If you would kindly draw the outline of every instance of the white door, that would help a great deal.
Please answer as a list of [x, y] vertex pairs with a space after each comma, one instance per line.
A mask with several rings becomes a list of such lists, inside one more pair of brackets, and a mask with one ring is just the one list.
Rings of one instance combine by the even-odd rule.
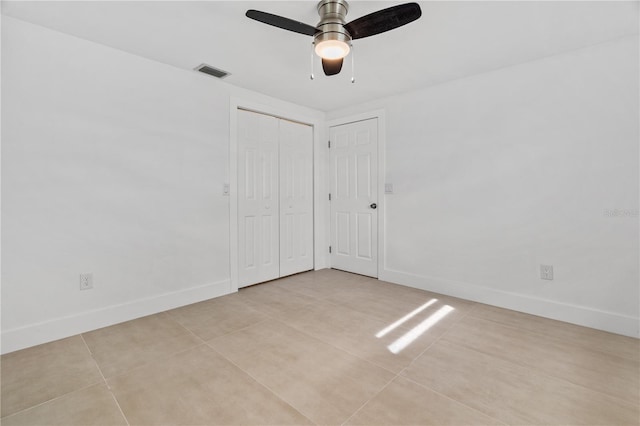
[[313, 269], [313, 133], [311, 127], [266, 115], [238, 109], [237, 152], [238, 156], [238, 288]]
[[278, 119], [270, 116], [238, 110], [238, 244], [239, 251], [238, 256], [239, 267], [238, 277], [239, 287], [279, 278], [279, 211], [278, 158]]
[[313, 194], [312, 127], [305, 125], [284, 120], [279, 120], [280, 166], [280, 277], [313, 269]]
[[331, 268], [343, 270], [373, 277], [378, 276], [377, 207], [377, 164], [377, 118], [331, 127], [330, 132], [331, 182]]

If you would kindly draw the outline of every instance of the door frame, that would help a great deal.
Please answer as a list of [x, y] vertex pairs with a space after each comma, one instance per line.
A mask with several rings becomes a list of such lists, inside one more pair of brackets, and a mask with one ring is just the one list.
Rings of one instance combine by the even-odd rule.
[[[377, 118], [378, 143], [377, 152], [378, 162], [377, 193], [378, 205], [377, 232], [378, 241], [377, 254], [378, 258], [377, 265], [377, 275], [379, 280], [381, 271], [386, 270], [385, 263], [386, 262], [384, 233], [385, 227], [385, 210], [386, 206], [384, 189], [385, 185], [386, 171], [386, 112], [383, 108], [366, 112], [330, 120], [326, 122], [326, 134], [329, 135], [331, 127]], [[329, 182], [332, 171], [332, 166], [330, 163], [330, 155], [327, 155], [327, 179]], [[331, 225], [329, 222], [327, 225], [329, 235], [327, 245], [331, 245]], [[330, 183], [327, 183], [327, 188], [330, 188]], [[331, 259], [329, 256], [329, 266], [330, 264]], [[331, 207], [329, 204], [329, 212]]]
[[321, 185], [324, 168], [319, 160], [324, 157], [319, 142], [322, 138], [323, 127], [324, 123], [320, 118], [301, 112], [299, 107], [283, 105], [277, 106], [269, 105], [237, 97], [230, 97], [230, 111], [229, 122], [230, 126], [229, 161], [229, 240], [230, 292], [238, 292], [239, 263], [238, 196], [237, 186], [238, 178], [238, 134], [237, 130], [238, 120], [238, 110], [245, 110], [299, 123], [311, 126], [313, 130], [313, 148], [312, 152], [313, 176], [313, 228], [314, 270], [327, 262], [322, 254], [319, 244], [325, 241], [324, 232], [326, 227], [320, 218], [324, 217], [318, 196], [324, 192], [324, 185]]

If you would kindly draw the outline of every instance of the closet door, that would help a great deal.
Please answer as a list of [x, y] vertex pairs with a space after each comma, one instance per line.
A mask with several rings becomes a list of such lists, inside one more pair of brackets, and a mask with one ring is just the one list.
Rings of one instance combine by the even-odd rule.
[[238, 236], [239, 288], [280, 277], [279, 260], [279, 187], [278, 182], [279, 120], [271, 116], [238, 110]]
[[285, 276], [313, 269], [313, 164], [312, 145], [313, 135], [311, 126], [305, 125], [284, 120], [279, 120], [280, 172], [280, 276]]

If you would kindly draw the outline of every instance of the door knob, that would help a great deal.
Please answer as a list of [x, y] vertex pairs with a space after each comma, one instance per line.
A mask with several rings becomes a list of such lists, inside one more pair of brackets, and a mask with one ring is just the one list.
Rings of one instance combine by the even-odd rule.
[[370, 206], [370, 208], [375, 209], [377, 208], [377, 204], [376, 203], [372, 203]]

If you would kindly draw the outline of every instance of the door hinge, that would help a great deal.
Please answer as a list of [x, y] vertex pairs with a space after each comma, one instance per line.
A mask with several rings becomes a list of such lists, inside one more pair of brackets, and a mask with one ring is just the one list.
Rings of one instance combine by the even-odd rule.
[[329, 139], [328, 144], [328, 148], [332, 147], [331, 146], [331, 143]]
[[332, 197], [331, 199], [331, 193], [329, 193], [328, 196], [329, 201], [331, 201]]
[[329, 253], [332, 253], [332, 248], [333, 247], [329, 246]]

